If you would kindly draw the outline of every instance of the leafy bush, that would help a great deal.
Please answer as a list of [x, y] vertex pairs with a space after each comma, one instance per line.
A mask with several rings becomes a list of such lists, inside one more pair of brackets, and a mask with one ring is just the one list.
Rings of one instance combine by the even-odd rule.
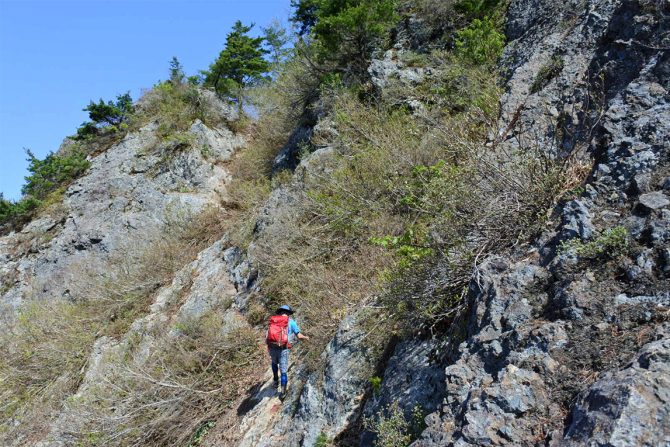
[[603, 257], [617, 258], [628, 253], [630, 248], [630, 241], [628, 233], [625, 227], [618, 226], [607, 230], [592, 241], [584, 242], [577, 238], [566, 241], [562, 243], [561, 248], [562, 251], [570, 250], [582, 258], [593, 259]]
[[315, 442], [314, 447], [328, 447], [329, 443], [328, 437], [325, 433], [321, 432], [317, 437], [317, 438]]
[[481, 18], [486, 16], [490, 16], [505, 2], [502, 0], [457, 0], [454, 5], [456, 10], [464, 14], [469, 18]]
[[41, 201], [33, 197], [25, 197], [17, 202], [4, 199], [0, 194], [0, 227], [17, 228], [29, 221], [41, 205]]
[[378, 447], [405, 447], [409, 445], [418, 437], [425, 427], [424, 416], [422, 409], [417, 405], [413, 410], [411, 416], [408, 421], [396, 400], [393, 403], [379, 411], [375, 419], [366, 419], [365, 424], [366, 428], [376, 434], [376, 437], [374, 445]]
[[382, 378], [377, 376], [372, 376], [369, 380], [373, 393], [375, 396], [379, 394], [381, 389]]
[[498, 21], [491, 17], [486, 17], [481, 19], [475, 19], [465, 28], [456, 33], [456, 53], [465, 60], [473, 64], [494, 64], [504, 48], [505, 40], [504, 36], [499, 30]]
[[213, 421], [206, 421], [201, 424], [197, 429], [192, 438], [188, 446], [189, 447], [196, 447], [200, 445], [202, 441], [210, 430], [217, 424]]

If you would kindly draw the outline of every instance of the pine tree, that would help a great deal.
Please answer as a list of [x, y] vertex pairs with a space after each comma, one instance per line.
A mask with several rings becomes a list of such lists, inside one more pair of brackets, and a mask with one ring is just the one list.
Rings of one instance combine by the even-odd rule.
[[275, 67], [285, 60], [290, 53], [290, 49], [286, 48], [287, 44], [291, 40], [286, 30], [279, 21], [275, 19], [268, 27], [262, 28], [264, 35], [265, 43], [268, 48], [268, 52], [273, 66]]
[[395, 10], [396, 0], [292, 0], [291, 5], [295, 8], [292, 20], [300, 28], [299, 35], [309, 34], [316, 44], [319, 62], [334, 63], [337, 71], [362, 78], [366, 76], [370, 55], [385, 39], [398, 18]]
[[101, 98], [98, 103], [91, 101], [83, 111], [89, 112], [89, 117], [93, 123], [103, 126], [117, 126], [128, 119], [134, 110], [132, 99], [128, 91], [127, 93], [117, 96], [116, 102], [110, 100], [106, 104]]
[[180, 85], [184, 82], [185, 76], [182, 65], [179, 61], [174, 55], [170, 62], [170, 77], [169, 82], [175, 86]]
[[236, 102], [242, 108], [242, 94], [245, 87], [255, 84], [264, 79], [263, 75], [269, 71], [269, 64], [263, 57], [268, 51], [262, 48], [263, 37], [254, 38], [248, 35], [254, 25], [246, 26], [238, 20], [234, 25], [232, 31], [227, 35], [225, 48], [221, 52], [217, 60], [209, 66], [209, 70], [203, 72], [205, 86], [213, 87], [218, 94]]

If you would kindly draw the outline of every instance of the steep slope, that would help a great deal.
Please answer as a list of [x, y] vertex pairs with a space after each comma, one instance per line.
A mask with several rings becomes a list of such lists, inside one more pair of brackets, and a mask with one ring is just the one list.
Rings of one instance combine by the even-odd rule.
[[[630, 1], [548, 2], [512, 1], [507, 14], [508, 43], [501, 62], [507, 77], [496, 143], [512, 150], [526, 140], [549, 153], [594, 166], [588, 179], [571, 200], [552, 211], [548, 227], [537, 241], [512, 256], [493, 257], [477, 264], [470, 287], [466, 312], [461, 319], [462, 331], [431, 338], [417, 337], [390, 344], [381, 366], [368, 336], [369, 326], [358, 324], [357, 313], [347, 316], [321, 357], [326, 364], [319, 374], [308, 374], [299, 363], [294, 366], [294, 389], [279, 411], [268, 396], [267, 383], [250, 401], [258, 406], [245, 409], [240, 445], [316, 445], [317, 441], [346, 445], [371, 445], [375, 435], [362, 429], [362, 417], [392, 416], [388, 407], [395, 401], [408, 420], [417, 405], [427, 416], [425, 430], [413, 446], [464, 445], [662, 445], [669, 442], [668, 402], [668, 191], [669, 110], [668, 99], [668, 9], [660, 3]], [[280, 230], [301, 190], [300, 183], [329, 169], [333, 150], [323, 147], [305, 160], [297, 169], [293, 185], [275, 191], [257, 227], [256, 239]], [[393, 56], [372, 63], [373, 81], [383, 89], [385, 77], [410, 84], [429, 71], [404, 66]], [[369, 379], [377, 374], [383, 378], [379, 390], [371, 390]], [[249, 251], [253, 264], [254, 246]]]
[[[44, 445], [68, 445], [81, 441], [76, 432], [91, 420], [59, 401], [69, 397], [71, 404], [90, 397], [91, 390], [105, 375], [105, 360], [131, 338], [139, 344], [141, 333], [157, 319], [166, 319], [161, 310], [191, 290], [192, 296], [177, 317], [182, 321], [207, 312], [216, 300], [223, 300], [235, 290], [231, 283], [223, 281], [227, 276], [226, 263], [214, 263], [220, 243], [202, 253], [191, 266], [189, 257], [219, 231], [222, 205], [227, 199], [227, 185], [231, 179], [225, 164], [244, 143], [244, 138], [223, 126], [210, 128], [198, 119], [166, 135], [165, 127], [174, 126], [168, 117], [159, 114], [148, 117], [140, 128], [131, 131], [120, 141], [101, 151], [92, 151], [88, 171], [66, 189], [62, 204], [50, 207], [22, 229], [0, 238], [3, 317], [11, 328], [4, 336], [10, 351], [3, 368], [4, 373], [15, 377], [3, 376], [5, 408], [13, 417], [7, 419], [2, 433], [5, 445], [24, 445], [39, 441]], [[236, 112], [208, 91], [199, 91], [199, 106], [213, 122], [232, 122], [237, 119]], [[150, 109], [166, 99], [151, 91], [140, 103], [139, 117], [152, 113]], [[151, 340], [143, 340], [143, 356], [151, 349]], [[95, 341], [88, 361], [89, 339]], [[18, 312], [18, 327], [12, 323]], [[89, 407], [83, 413], [91, 416]]]
[[[368, 446], [565, 445], [664, 445], [670, 443], [670, 286], [670, 94], [670, 11], [666, 2], [610, 0], [569, 1], [512, 0], [506, 13], [507, 44], [499, 65], [504, 74], [500, 116], [482, 148], [489, 154], [514, 154], [531, 146], [540, 157], [561, 159], [576, 179], [543, 216], [541, 233], [468, 260], [466, 297], [439, 324], [399, 329], [376, 287], [352, 295], [377, 279], [356, 276], [363, 263], [384, 269], [373, 248], [354, 259], [347, 250], [333, 257], [347, 268], [332, 275], [333, 309], [313, 311], [305, 332], [324, 339], [321, 352], [299, 343], [292, 352], [289, 395], [281, 402], [272, 388], [262, 336], [267, 311], [274, 303], [268, 293], [268, 251], [290, 255], [296, 242], [328, 245], [312, 233], [296, 239], [297, 217], [312, 185], [322, 183], [352, 156], [332, 141], [344, 132], [335, 117], [315, 106], [318, 124], [308, 130], [302, 122], [276, 161], [275, 168], [298, 166], [289, 174], [277, 174], [270, 196], [255, 216], [248, 246], [229, 233], [195, 245], [195, 254], [161, 280], [142, 285], [141, 309], [109, 321], [125, 320], [125, 324], [93, 334], [75, 374], [51, 376], [37, 404], [49, 403], [43, 413], [17, 410], [1, 434], [8, 445]], [[170, 228], [191, 227], [200, 211], [222, 207], [231, 178], [225, 163], [245, 142], [228, 129], [189, 121], [187, 129], [167, 136], [158, 117], [102, 153], [90, 155], [91, 169], [66, 190], [63, 207], [0, 239], [2, 298], [8, 315], [35, 299], [78, 303], [103, 288], [124, 296], [129, 291], [115, 287], [125, 267], [160, 245]], [[416, 67], [416, 59], [451, 29], [419, 16], [410, 17], [395, 30], [395, 46], [371, 62], [369, 88], [420, 118], [427, 105], [415, 94], [426, 83], [441, 82], [435, 66]], [[413, 280], [412, 300], [441, 301], [454, 271], [445, 262]], [[204, 91], [223, 121], [234, 121], [233, 113]], [[439, 94], [460, 88], [466, 75], [456, 71]], [[55, 403], [48, 391], [61, 381], [70, 384]], [[304, 301], [297, 319], [325, 303]], [[308, 250], [299, 268], [316, 269]], [[311, 141], [310, 153], [293, 140]], [[430, 134], [409, 141], [421, 145]], [[472, 246], [482, 240], [472, 234]]]
[[[201, 151], [184, 151], [185, 142], [161, 138], [156, 132], [160, 124], [157, 120], [146, 125], [103, 152], [90, 158], [91, 166], [86, 174], [68, 188], [61, 207], [32, 222], [20, 231], [0, 238], [0, 258], [2, 262], [2, 305], [18, 306], [27, 295], [32, 299], [46, 299], [71, 296], [75, 291], [69, 290], [77, 287], [81, 268], [86, 267], [92, 275], [104, 274], [106, 259], [125, 245], [137, 251], [159, 236], [165, 222], [179, 214], [196, 214], [209, 204], [218, 205], [224, 197], [228, 174], [221, 164], [230, 158], [234, 151], [241, 146], [242, 140], [226, 129], [210, 129], [201, 122], [194, 122], [188, 133]], [[213, 108], [218, 108], [225, 119], [233, 119], [235, 112], [209, 94]]]

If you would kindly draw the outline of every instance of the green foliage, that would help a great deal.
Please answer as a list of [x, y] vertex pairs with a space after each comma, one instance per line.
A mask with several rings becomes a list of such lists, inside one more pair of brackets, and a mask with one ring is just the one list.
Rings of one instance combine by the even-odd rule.
[[98, 103], [90, 101], [89, 105], [83, 110], [88, 112], [91, 122], [86, 122], [81, 125], [77, 131], [76, 139], [86, 139], [98, 134], [102, 131], [114, 132], [120, 129], [122, 125], [127, 123], [134, 110], [131, 95], [128, 93], [118, 95], [116, 101], [108, 101], [105, 103], [101, 98]]
[[267, 27], [262, 28], [266, 47], [273, 67], [276, 71], [280, 64], [286, 61], [291, 52], [291, 50], [286, 46], [290, 43], [291, 38], [286, 29], [278, 20], [275, 20]]
[[31, 173], [24, 178], [26, 182], [22, 189], [22, 193], [27, 196], [31, 196], [39, 200], [46, 198], [48, 194], [61, 187], [66, 185], [74, 179], [80, 176], [90, 165], [83, 152], [76, 150], [72, 150], [63, 155], [59, 155], [52, 153], [48, 154], [43, 160], [38, 159], [29, 149], [27, 152], [29, 165], [27, 170]]
[[464, 29], [457, 31], [456, 36], [456, 53], [465, 60], [473, 64], [494, 64], [504, 48], [505, 41], [504, 34], [499, 31], [500, 27], [497, 20], [492, 17], [487, 17], [480, 19], [475, 19]]
[[469, 18], [481, 18], [485, 16], [489, 16], [503, 3], [502, 0], [458, 0], [455, 5], [455, 9], [460, 12], [465, 14]]
[[173, 56], [170, 62], [170, 73], [169, 82], [174, 85], [180, 85], [184, 82], [185, 76], [182, 65], [177, 58]]
[[320, 432], [315, 442], [314, 447], [327, 447], [329, 443], [329, 442], [328, 438], [326, 434], [322, 432]]
[[382, 379], [382, 378], [378, 376], [374, 376], [369, 379], [370, 384], [372, 388], [373, 393], [375, 396], [379, 394], [381, 389]]
[[238, 20], [233, 26], [232, 31], [227, 35], [225, 48], [221, 51], [218, 58], [210, 66], [208, 70], [203, 72], [205, 86], [211, 87], [221, 96], [237, 102], [240, 108], [242, 107], [242, 89], [258, 83], [264, 79], [263, 74], [269, 71], [270, 65], [263, 57], [268, 51], [262, 48], [263, 37], [252, 38], [248, 34], [254, 25], [245, 26]]
[[537, 74], [533, 83], [530, 88], [530, 93], [536, 93], [541, 90], [549, 84], [551, 80], [560, 74], [564, 67], [564, 62], [562, 57], [558, 55], [554, 55], [546, 64], [541, 67]]
[[90, 165], [84, 152], [79, 150], [75, 147], [60, 155], [52, 153], [48, 154], [44, 159], [38, 159], [31, 151], [27, 150], [29, 175], [25, 177], [25, 183], [22, 189], [23, 197], [17, 202], [6, 200], [0, 193], [0, 226], [19, 227], [31, 219], [38, 210], [56, 201], [54, 197], [59, 198], [66, 187], [75, 179], [82, 175]]
[[630, 249], [630, 240], [627, 229], [622, 226], [617, 226], [606, 231], [593, 240], [585, 242], [577, 238], [562, 242], [560, 249], [563, 251], [572, 251], [579, 256], [584, 258], [591, 259], [606, 257], [615, 259], [628, 253]]
[[189, 447], [195, 447], [200, 446], [202, 441], [210, 430], [217, 424], [213, 421], [206, 421], [201, 424], [196, 431], [193, 436], [188, 446]]
[[299, 25], [301, 34], [309, 32], [318, 50], [317, 56], [320, 62], [334, 63], [339, 71], [352, 74], [357, 77], [364, 77], [371, 52], [382, 44], [391, 28], [398, 19], [395, 9], [395, 0], [293, 0], [292, 5], [295, 9], [292, 20]]
[[17, 227], [27, 222], [41, 205], [41, 201], [33, 197], [25, 197], [17, 202], [6, 200], [0, 193], [0, 226], [3, 226], [7, 224], [11, 227]]
[[416, 262], [433, 254], [434, 250], [429, 245], [428, 239], [426, 235], [410, 226], [401, 236], [386, 236], [379, 238], [374, 237], [370, 239], [371, 243], [394, 251], [400, 268], [406, 268], [411, 266]]
[[376, 419], [366, 419], [365, 424], [366, 428], [376, 434], [375, 446], [380, 447], [406, 447], [419, 437], [425, 426], [423, 410], [418, 405], [413, 408], [412, 413], [408, 420], [399, 406], [397, 401], [394, 402], [381, 410], [378, 414]]
[[306, 35], [316, 23], [318, 19], [319, 8], [323, 0], [291, 0], [291, 7], [294, 8], [294, 13], [291, 20], [299, 26], [299, 34], [302, 36]]

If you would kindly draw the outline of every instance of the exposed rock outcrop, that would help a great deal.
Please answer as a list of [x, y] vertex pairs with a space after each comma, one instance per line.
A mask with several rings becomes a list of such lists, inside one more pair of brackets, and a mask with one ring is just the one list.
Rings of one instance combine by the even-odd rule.
[[[132, 245], [134, 250], [148, 246], [159, 234], [166, 221], [177, 215], [195, 214], [209, 205], [218, 206], [225, 194], [225, 188], [230, 176], [220, 163], [229, 159], [234, 151], [243, 144], [243, 140], [227, 129], [210, 129], [198, 120], [191, 127], [189, 133], [197, 150], [182, 151], [177, 142], [170, 140], [161, 141], [156, 135], [158, 124], [150, 123], [136, 132], [131, 132], [121, 141], [100, 154], [90, 156], [91, 166], [85, 175], [76, 181], [65, 191], [63, 205], [52, 215], [35, 220], [20, 231], [0, 238], [0, 251], [2, 283], [0, 303], [16, 307], [26, 297], [37, 299], [68, 297], [76, 284], [79, 273], [84, 266], [93, 273], [103, 273], [106, 259], [125, 245]], [[219, 107], [228, 110], [222, 102]]]
[[[553, 158], [577, 160], [591, 168], [587, 181], [552, 211], [542, 235], [510, 252], [477, 260], [463, 309], [450, 328], [434, 333], [391, 334], [371, 343], [368, 309], [360, 305], [340, 321], [315, 370], [300, 362], [300, 344], [294, 350], [289, 394], [281, 403], [272, 388], [269, 368], [260, 363], [256, 375], [245, 377], [243, 395], [235, 396], [206, 445], [275, 446], [313, 446], [325, 440], [341, 445], [374, 446], [375, 435], [364, 422], [385, 414], [394, 403], [408, 420], [417, 412], [425, 416], [414, 447], [489, 446], [670, 445], [670, 86], [670, 7], [667, 2], [644, 0], [512, 0], [507, 11], [507, 45], [500, 63], [505, 76], [499, 128], [491, 134], [491, 144], [514, 150], [525, 137]], [[72, 271], [84, 264], [93, 270], [128, 240], [143, 239], [157, 231], [172, 210], [198, 210], [225, 197], [229, 175], [222, 163], [244, 142], [227, 129], [213, 129], [196, 120], [190, 128], [189, 137], [200, 150], [180, 151], [181, 141], [157, 141], [155, 124], [149, 124], [103, 153], [92, 157], [90, 171], [66, 190], [62, 215], [36, 219], [19, 232], [0, 238], [2, 302], [16, 307], [24, 298], [69, 297]], [[168, 337], [179, 337], [179, 326], [198, 319], [212, 309], [221, 309], [223, 334], [249, 325], [244, 316], [261, 290], [263, 244], [280, 239], [295, 215], [294, 204], [305, 194], [302, 183], [329, 174], [336, 159], [335, 149], [325, 146], [298, 158], [299, 147], [316, 133], [338, 132], [324, 120], [315, 126], [299, 126], [275, 161], [275, 169], [294, 169], [293, 180], [275, 188], [257, 216], [253, 242], [245, 250], [230, 246], [225, 237], [201, 252], [197, 259], [177, 272], [171, 283], [157, 290], [149, 314], [137, 319], [120, 341], [101, 336], [95, 344], [76, 399], [94, 399], [92, 385], [111, 374], [114, 365], [107, 362], [133, 341], [132, 361], [141, 366], [151, 353], [156, 328], [168, 329]], [[431, 76], [430, 67], [409, 67], [397, 55], [405, 50], [400, 44], [373, 61], [369, 70], [373, 86], [382, 92], [392, 82], [410, 86], [423, 82]], [[67, 433], [82, 423], [66, 404], [42, 446], [74, 445], [75, 439]], [[432, 39], [429, 27], [412, 18], [398, 33], [412, 50]], [[410, 97], [413, 112], [422, 108]]]
[[[360, 394], [366, 383], [353, 372], [342, 375], [326, 373], [324, 378], [307, 377], [286, 403], [280, 419], [267, 421], [263, 432], [273, 441], [303, 446], [314, 445], [317, 434], [351, 443], [351, 433], [360, 434], [362, 416], [371, 417], [396, 400], [408, 419], [416, 405], [428, 413], [425, 430], [414, 446], [517, 445], [661, 445], [670, 442], [667, 390], [670, 378], [665, 363], [668, 335], [664, 325], [668, 310], [668, 197], [665, 184], [669, 172], [670, 98], [668, 94], [668, 34], [670, 27], [668, 6], [657, 2], [604, 0], [565, 2], [519, 0], [511, 2], [507, 16], [508, 43], [501, 64], [507, 78], [498, 137], [511, 148], [532, 131], [535, 143], [554, 156], [575, 158], [595, 165], [581, 195], [554, 210], [549, 228], [535, 243], [510, 258], [494, 257], [479, 265], [471, 284], [463, 337], [444, 340], [406, 339], [397, 345], [380, 372], [382, 382], [378, 393]], [[398, 47], [372, 63], [370, 71], [375, 86], [383, 90], [389, 78], [408, 83], [419, 82], [427, 71], [404, 67], [395, 55]], [[625, 228], [631, 247], [623, 256], [608, 252], [595, 253], [595, 260], [578, 254], [574, 247], [603, 237], [616, 227]], [[291, 204], [291, 190], [276, 191], [259, 222], [259, 232], [280, 220]], [[351, 366], [365, 360], [358, 355], [338, 357], [338, 334], [323, 355]], [[362, 388], [343, 394], [330, 381], [335, 380]], [[375, 436], [363, 430], [360, 445], [372, 445]], [[251, 412], [245, 426], [254, 426]]]

